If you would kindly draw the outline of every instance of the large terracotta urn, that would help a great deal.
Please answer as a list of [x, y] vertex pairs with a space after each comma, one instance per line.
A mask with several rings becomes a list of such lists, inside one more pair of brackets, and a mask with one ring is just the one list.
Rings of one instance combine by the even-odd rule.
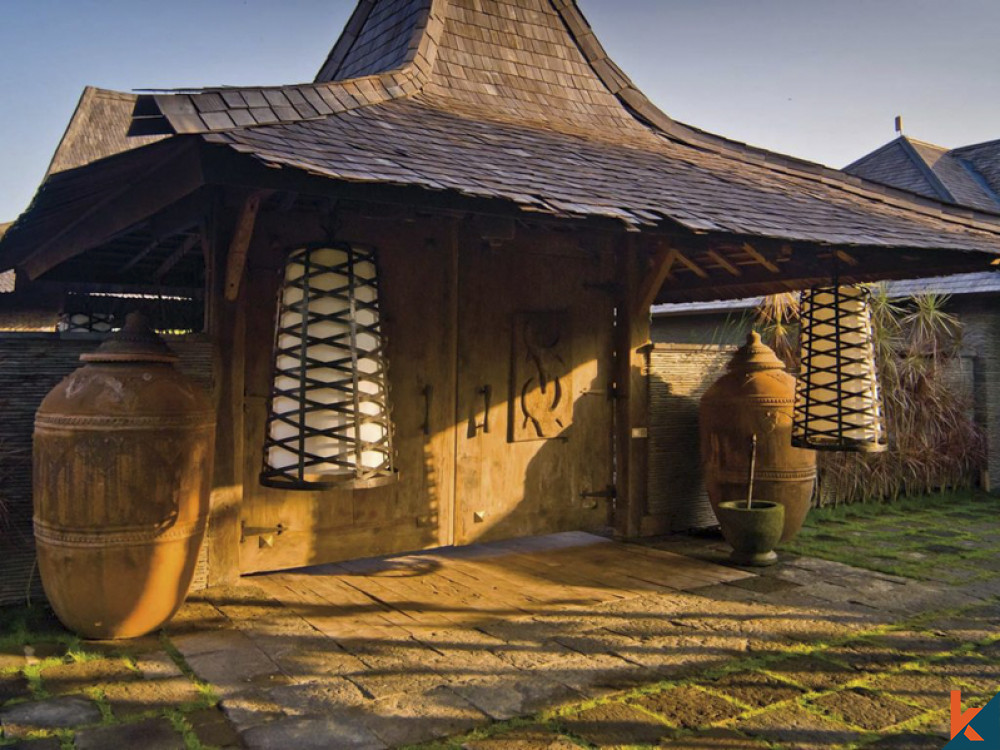
[[59, 619], [70, 629], [87, 638], [113, 639], [139, 636], [160, 627], [179, 609], [189, 588], [204, 535], [210, 489], [214, 433], [214, 411], [206, 394], [173, 366], [177, 358], [139, 314], [131, 314], [123, 328], [92, 353], [80, 356], [85, 364], [62, 381], [45, 397], [36, 414], [34, 438], [34, 526], [39, 568], [46, 595]]
[[792, 415], [795, 387], [795, 380], [770, 348], [763, 344], [757, 332], [752, 332], [728, 363], [727, 372], [705, 392], [700, 402], [699, 416], [700, 444], [705, 483], [711, 505], [718, 516], [719, 502], [746, 500], [752, 435], [757, 435], [757, 455], [754, 482], [754, 497], [784, 505], [785, 517], [781, 541], [787, 541], [797, 534], [810, 507], [816, 476], [816, 452], [791, 446]]

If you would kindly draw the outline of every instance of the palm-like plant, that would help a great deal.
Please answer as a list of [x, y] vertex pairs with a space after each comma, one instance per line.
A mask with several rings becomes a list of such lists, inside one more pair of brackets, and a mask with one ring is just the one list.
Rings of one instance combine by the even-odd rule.
[[[969, 486], [985, 463], [985, 438], [971, 415], [966, 397], [953, 386], [952, 375], [960, 363], [962, 325], [958, 319], [946, 311], [947, 295], [927, 294], [904, 300], [890, 299], [883, 284], [872, 288], [873, 342], [890, 442], [889, 451], [875, 454], [821, 453], [818, 460], [822, 501], [837, 503], [884, 501], [950, 487]], [[754, 314], [754, 326], [790, 367], [796, 367], [797, 297], [785, 294], [765, 299]]]

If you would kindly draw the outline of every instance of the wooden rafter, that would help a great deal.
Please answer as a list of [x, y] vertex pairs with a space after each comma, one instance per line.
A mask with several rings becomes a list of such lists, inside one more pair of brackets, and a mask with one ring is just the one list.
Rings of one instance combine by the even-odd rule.
[[705, 279], [709, 279], [709, 274], [696, 263], [689, 258], [682, 252], [676, 249], [676, 260], [700, 278]]
[[780, 273], [780, 268], [759, 252], [749, 243], [745, 243], [742, 247], [745, 253], [751, 257], [755, 261], [772, 273]]
[[717, 265], [731, 275], [737, 277], [742, 276], [742, 271], [723, 257], [723, 256], [714, 250], [707, 250], [705, 255]]
[[837, 259], [852, 267], [858, 265], [858, 260], [851, 255], [845, 251], [841, 250], [836, 250], [835, 255]]
[[158, 282], [189, 252], [200, 242], [202, 236], [200, 231], [186, 237], [179, 247], [161, 263], [154, 275], [154, 279]]
[[159, 246], [161, 239], [159, 237], [155, 238], [127, 261], [120, 269], [120, 273], [126, 273], [145, 258]]
[[267, 192], [263, 191], [256, 191], [246, 198], [240, 211], [229, 248], [225, 281], [225, 299], [231, 302], [237, 299], [242, 278], [258, 212]]

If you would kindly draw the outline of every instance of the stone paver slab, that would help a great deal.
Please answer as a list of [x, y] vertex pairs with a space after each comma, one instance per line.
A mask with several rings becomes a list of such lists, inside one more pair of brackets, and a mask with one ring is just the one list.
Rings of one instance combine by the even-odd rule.
[[30, 691], [27, 679], [22, 675], [18, 673], [11, 674], [0, 674], [0, 706], [11, 700], [26, 698], [30, 697]]
[[101, 713], [94, 701], [79, 696], [71, 695], [42, 700], [9, 705], [0, 710], [0, 721], [5, 737], [23, 737], [29, 732], [42, 729], [58, 729], [69, 728], [97, 723], [101, 720]]
[[550, 709], [583, 698], [578, 692], [563, 684], [546, 679], [540, 673], [536, 676], [525, 673], [514, 675], [488, 676], [448, 682], [448, 687], [485, 714], [496, 720], [504, 720], [535, 713], [545, 709]]
[[239, 735], [227, 720], [222, 712], [217, 707], [190, 712], [185, 715], [199, 741], [204, 745], [221, 748], [232, 747], [239, 747], [241, 743]]
[[489, 738], [469, 741], [462, 744], [462, 750], [579, 750], [579, 745], [565, 738], [561, 737], [553, 730], [541, 727], [528, 727]]
[[330, 677], [319, 681], [281, 686], [270, 689], [268, 694], [275, 704], [279, 705], [288, 715], [320, 715], [363, 704], [370, 700], [355, 683], [340, 677]]
[[802, 694], [802, 690], [761, 672], [740, 672], [726, 675], [718, 679], [701, 683], [703, 686], [724, 694], [751, 708], [763, 708], [772, 704], [796, 698]]
[[185, 676], [171, 678], [148, 680], [139, 680], [134, 682], [110, 684], [104, 688], [105, 697], [109, 702], [115, 717], [122, 718], [152, 711], [159, 711], [197, 702], [203, 700], [203, 696], [194, 683]]
[[387, 746], [374, 735], [356, 715], [344, 715], [319, 718], [303, 717], [289, 717], [251, 728], [242, 734], [242, 739], [248, 750], [328, 750], [335, 747], [339, 750], [384, 750]]
[[743, 713], [744, 709], [725, 699], [691, 686], [682, 686], [629, 701], [660, 717], [667, 723], [673, 726], [690, 729], [707, 726], [730, 719]]
[[3, 746], [4, 750], [61, 750], [61, 744], [58, 738], [51, 737], [46, 737], [48, 738], [28, 739], [19, 741]]
[[688, 735], [676, 736], [664, 745], [672, 750], [770, 750], [770, 746], [759, 741], [745, 736], [732, 730], [717, 728], [699, 731]]
[[767, 664], [764, 670], [785, 680], [793, 682], [810, 691], [822, 691], [835, 689], [859, 678], [859, 674], [849, 667], [828, 661], [814, 655], [798, 655]]
[[939, 675], [905, 670], [896, 674], [881, 676], [869, 684], [872, 689], [885, 693], [898, 700], [918, 705], [927, 709], [938, 710], [949, 705], [950, 693], [955, 687], [954, 682]]
[[446, 736], [460, 734], [488, 721], [488, 717], [455, 692], [445, 687], [438, 687], [422, 694], [398, 695], [365, 705], [365, 720], [372, 732], [388, 745], [393, 747], [420, 743]]
[[860, 732], [853, 730], [841, 723], [806, 710], [797, 704], [790, 706], [779, 706], [737, 721], [732, 728], [770, 743], [779, 743], [798, 750], [828, 750], [834, 746], [858, 740], [861, 736]]
[[142, 748], [142, 750], [186, 750], [183, 736], [175, 730], [167, 719], [160, 718], [135, 723], [98, 727], [77, 732], [75, 738], [75, 750], [108, 750], [108, 748]]
[[869, 730], [880, 730], [909, 720], [921, 714], [924, 710], [901, 703], [888, 696], [876, 694], [868, 690], [857, 688], [832, 693], [813, 699], [813, 704], [851, 724]]
[[91, 688], [98, 687], [103, 689], [140, 679], [141, 675], [129, 667], [127, 663], [119, 659], [99, 659], [90, 661], [66, 663], [45, 668], [41, 673], [42, 684], [46, 691], [53, 695], [60, 695], [82, 693]]
[[655, 745], [672, 731], [668, 727], [647, 714], [621, 703], [611, 702], [575, 714], [559, 717], [556, 721], [566, 733], [583, 739], [599, 748], [627, 745]]

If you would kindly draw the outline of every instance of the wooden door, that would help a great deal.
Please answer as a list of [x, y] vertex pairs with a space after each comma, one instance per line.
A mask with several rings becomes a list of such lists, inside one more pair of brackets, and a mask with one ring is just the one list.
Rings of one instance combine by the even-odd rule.
[[464, 246], [459, 257], [459, 294], [456, 461], [455, 536], [457, 544], [569, 530], [595, 530], [607, 526], [609, 518], [608, 490], [613, 486], [613, 405], [608, 391], [612, 380], [613, 314], [608, 284], [613, 274], [611, 258], [600, 252], [584, 252], [575, 242], [556, 243], [514, 243], [497, 250]]
[[389, 381], [399, 480], [385, 487], [361, 490], [287, 491], [263, 487], [259, 482], [270, 379], [270, 355], [275, 307], [284, 254], [275, 253], [248, 268], [247, 361], [245, 385], [245, 483], [241, 516], [240, 569], [242, 573], [289, 568], [439, 546], [451, 542], [454, 477], [454, 332], [451, 297], [454, 287], [451, 253], [448, 243], [414, 242], [398, 235], [379, 238], [382, 324], [389, 358]]

